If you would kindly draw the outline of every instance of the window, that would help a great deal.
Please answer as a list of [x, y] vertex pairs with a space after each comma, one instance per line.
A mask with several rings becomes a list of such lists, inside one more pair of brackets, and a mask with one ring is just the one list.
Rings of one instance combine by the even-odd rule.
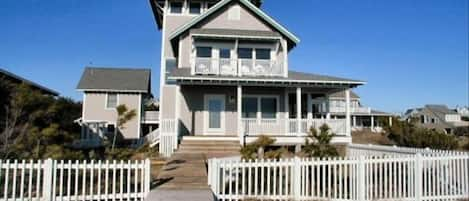
[[252, 53], [253, 49], [251, 48], [239, 48], [238, 51], [238, 58], [245, 59], [252, 59]]
[[272, 119], [276, 118], [277, 108], [277, 99], [275, 98], [261, 98], [261, 117], [263, 118]]
[[170, 13], [173, 13], [178, 14], [182, 13], [183, 3], [181, 2], [171, 2], [170, 5]]
[[190, 2], [189, 7], [189, 13], [192, 14], [200, 14], [201, 12], [201, 3], [199, 2]]
[[221, 58], [225, 58], [229, 59], [230, 57], [230, 49], [220, 49], [219, 52], [219, 57]]
[[196, 50], [196, 57], [203, 58], [211, 58], [212, 56], [212, 48], [210, 47], [197, 47]]
[[256, 49], [256, 59], [269, 60], [270, 60], [270, 49], [266, 49], [262, 48], [263, 49]]
[[257, 102], [258, 104], [257, 98], [243, 98], [242, 103], [242, 117], [245, 118], [256, 118], [257, 116], [257, 109], [258, 107]]
[[117, 105], [117, 94], [115, 93], [108, 93], [107, 96], [106, 104], [106, 108], [115, 108]]
[[110, 133], [114, 133], [115, 131], [115, 125], [112, 124], [108, 124], [107, 127], [107, 132]]

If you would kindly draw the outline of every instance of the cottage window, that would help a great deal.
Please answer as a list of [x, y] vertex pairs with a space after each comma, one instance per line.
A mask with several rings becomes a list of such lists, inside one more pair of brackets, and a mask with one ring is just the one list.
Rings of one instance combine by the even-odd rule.
[[262, 48], [263, 49], [256, 49], [256, 59], [261, 60], [270, 60], [271, 57], [270, 53], [270, 49], [266, 49]]
[[181, 2], [171, 2], [170, 5], [170, 13], [178, 14], [182, 13], [183, 3]]
[[241, 59], [252, 59], [252, 55], [253, 49], [251, 48], [239, 48], [238, 51], [238, 57]]
[[257, 98], [252, 98], [248, 97], [250, 98], [243, 98], [242, 103], [242, 117], [245, 118], [256, 118], [257, 116], [258, 103]]
[[111, 109], [111, 108], [115, 108], [117, 105], [117, 94], [115, 93], [108, 93], [107, 95], [106, 104], [106, 108]]
[[261, 117], [264, 119], [272, 119], [276, 118], [277, 108], [277, 99], [275, 98], [261, 98]]
[[197, 47], [196, 50], [196, 57], [203, 58], [211, 58], [212, 56], [212, 48], [210, 47]]
[[192, 14], [200, 14], [201, 12], [201, 3], [199, 2], [190, 2], [189, 7], [189, 13]]

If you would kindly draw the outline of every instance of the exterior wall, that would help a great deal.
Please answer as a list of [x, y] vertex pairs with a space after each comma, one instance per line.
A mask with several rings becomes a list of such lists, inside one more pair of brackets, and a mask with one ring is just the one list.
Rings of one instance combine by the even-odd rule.
[[[111, 124], [115, 124], [117, 117], [117, 113], [115, 109], [106, 109], [106, 93], [92, 93], [86, 92], [84, 99], [83, 117], [83, 121], [106, 121]], [[125, 139], [136, 139], [140, 137], [140, 132], [141, 100], [141, 94], [119, 93], [118, 96], [118, 105], [125, 104], [129, 110], [135, 109], [137, 112], [137, 116], [130, 121], [125, 124], [125, 128], [121, 132]]]
[[[204, 94], [219, 94], [225, 96], [225, 133], [229, 136], [236, 136], [237, 134], [238, 123], [237, 116], [236, 87], [210, 86], [181, 86], [181, 106], [180, 110], [181, 126], [181, 131], [182, 135], [204, 135]], [[252, 95], [277, 95], [279, 98], [279, 119], [284, 117], [284, 88], [263, 88], [243, 87], [243, 96]], [[230, 101], [231, 98], [234, 101]]]
[[[252, 13], [246, 8], [238, 3], [231, 3], [225, 10], [221, 10], [214, 14], [210, 17], [202, 22], [198, 27], [200, 28], [223, 29], [231, 29], [252, 30], [273, 31], [273, 29], [259, 19], [258, 19], [256, 15]], [[240, 20], [229, 20], [228, 18], [230, 10], [240, 6]]]
[[177, 92], [176, 90], [176, 86], [172, 85], [164, 85], [162, 93], [163, 91], [164, 96], [161, 97], [162, 101], [165, 105], [159, 108], [162, 116], [162, 119], [172, 119], [176, 118], [175, 106], [174, 106], [176, 102], [176, 96]]

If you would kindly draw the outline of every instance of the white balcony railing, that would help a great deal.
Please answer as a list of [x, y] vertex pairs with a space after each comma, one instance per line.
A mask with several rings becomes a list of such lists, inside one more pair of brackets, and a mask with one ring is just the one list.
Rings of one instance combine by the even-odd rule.
[[[369, 113], [371, 112], [371, 108], [367, 107], [350, 107], [351, 114], [352, 113]], [[345, 113], [346, 111], [345, 105], [344, 107], [331, 107], [329, 108], [329, 112], [334, 113]]]
[[243, 133], [250, 135], [262, 135], [260, 134], [269, 135], [296, 135], [298, 134], [305, 135], [311, 130], [309, 129], [313, 127], [317, 129], [324, 124], [328, 125], [330, 129], [330, 132], [336, 135], [346, 135], [346, 123], [345, 119], [301, 119], [300, 121], [301, 123], [299, 133], [298, 130], [298, 126], [297, 119], [251, 119], [243, 118], [242, 123]]
[[145, 111], [143, 117], [143, 121], [146, 122], [154, 122], [159, 121], [159, 111]]
[[271, 60], [238, 59], [210, 58], [195, 58], [194, 66], [193, 66], [195, 74], [212, 75], [230, 75], [235, 76], [239, 75], [250, 76], [283, 76], [284, 68], [283, 70], [283, 65], [279, 62]]

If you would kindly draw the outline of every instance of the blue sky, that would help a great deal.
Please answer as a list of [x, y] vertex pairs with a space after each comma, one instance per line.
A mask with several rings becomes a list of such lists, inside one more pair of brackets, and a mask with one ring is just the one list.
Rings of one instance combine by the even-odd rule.
[[[410, 107], [414, 107], [429, 103], [440, 103], [452, 106], [469, 104], [468, 39], [468, 0], [296, 0], [286, 6], [284, 1], [264, 0], [264, 10], [300, 37], [301, 43], [289, 54], [290, 69], [300, 71], [347, 77], [368, 81], [367, 85], [359, 87], [356, 91], [361, 95], [363, 103], [378, 109], [393, 112], [400, 112]], [[152, 69], [153, 93], [158, 95], [160, 47], [160, 33], [157, 29], [147, 0], [66, 0], [1, 0], [0, 5], [0, 67], [54, 89], [67, 96], [80, 100], [82, 95], [74, 90], [85, 66], [147, 67]]]

